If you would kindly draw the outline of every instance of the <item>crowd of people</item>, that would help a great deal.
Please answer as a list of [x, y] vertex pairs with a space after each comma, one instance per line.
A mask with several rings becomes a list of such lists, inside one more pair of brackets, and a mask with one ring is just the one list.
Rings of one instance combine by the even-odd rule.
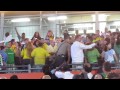
[[[40, 32], [35, 32], [34, 36], [31, 39], [26, 37], [25, 33], [22, 33], [22, 35], [19, 35], [18, 30], [15, 28], [19, 41], [17, 41], [11, 37], [10, 33], [8, 31], [5, 35], [5, 37], [4, 42], [0, 42], [0, 49], [1, 63], [4, 67], [4, 68], [1, 69], [8, 69], [4, 66], [8, 65], [30, 65], [35, 68], [43, 68], [41, 69], [32, 70], [35, 72], [44, 72], [46, 76], [50, 78], [69, 79], [93, 79], [91, 78], [97, 79], [110, 78], [114, 76], [116, 76], [116, 77], [113, 78], [119, 78], [119, 75], [117, 76], [116, 73], [111, 73], [111, 67], [113, 67], [119, 64], [120, 56], [120, 32], [112, 32], [105, 28], [105, 32], [103, 33], [102, 33], [98, 30], [97, 29], [95, 34], [87, 34], [81, 35], [79, 34], [71, 36], [69, 34], [66, 29], [63, 35], [65, 37], [54, 37], [53, 31], [49, 30], [45, 38], [42, 38], [39, 33]], [[81, 74], [77, 75], [72, 74], [70, 68], [79, 69], [83, 68], [84, 70]], [[99, 67], [98, 72], [95, 76], [91, 72], [93, 67]], [[105, 75], [100, 74], [100, 73], [104, 73]], [[68, 65], [72, 63], [72, 66]], [[103, 69], [104, 66], [104, 71]]]

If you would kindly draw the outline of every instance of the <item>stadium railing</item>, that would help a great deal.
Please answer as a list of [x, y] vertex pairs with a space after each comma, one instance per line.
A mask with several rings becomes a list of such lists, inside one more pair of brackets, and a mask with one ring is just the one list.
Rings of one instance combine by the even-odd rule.
[[[4, 70], [1, 69], [4, 68], [3, 66], [0, 66], [0, 73], [20, 73], [25, 72], [30, 73], [35, 71], [32, 70], [39, 70], [43, 68], [33, 68], [30, 64], [28, 65], [18, 65], [8, 66], [10, 65], [5, 66], [6, 69]], [[120, 69], [120, 63], [118, 64], [114, 67], [111, 68], [113, 69]], [[72, 70], [83, 70], [83, 67], [79, 67], [81, 68], [69, 68]], [[70, 66], [74, 65], [79, 66], [83, 66], [83, 64], [69, 64]], [[101, 67], [92, 67], [93, 70], [97, 70]], [[17, 69], [20, 68], [22, 69]], [[28, 69], [23, 69], [26, 68]]]

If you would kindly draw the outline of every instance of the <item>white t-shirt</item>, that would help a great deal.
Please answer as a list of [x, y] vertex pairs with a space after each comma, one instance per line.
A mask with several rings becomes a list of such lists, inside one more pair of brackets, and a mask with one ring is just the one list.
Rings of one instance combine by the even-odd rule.
[[83, 43], [76, 41], [72, 44], [71, 49], [72, 64], [73, 63], [83, 63], [84, 59], [84, 56], [83, 49], [90, 49], [96, 45], [95, 43], [94, 43], [90, 45], [84, 45]]
[[114, 49], [110, 49], [112, 50], [109, 50], [105, 52], [104, 53], [104, 57], [105, 61], [112, 62], [114, 61], [114, 57], [115, 53]]
[[56, 71], [55, 74], [56, 77], [59, 78], [63, 78], [64, 77], [64, 73], [60, 71]]
[[66, 71], [68, 72], [64, 72], [64, 79], [73, 79], [73, 75], [74, 76], [70, 71]]
[[88, 73], [87, 75], [89, 79], [92, 79], [93, 75], [92, 73]]
[[8, 35], [10, 36], [4, 38], [4, 42], [8, 42], [12, 40], [12, 35]]
[[69, 71], [64, 72], [58, 71], [56, 71], [55, 74], [56, 77], [59, 78], [68, 79], [72, 79], [74, 75], [75, 74], [73, 74]]

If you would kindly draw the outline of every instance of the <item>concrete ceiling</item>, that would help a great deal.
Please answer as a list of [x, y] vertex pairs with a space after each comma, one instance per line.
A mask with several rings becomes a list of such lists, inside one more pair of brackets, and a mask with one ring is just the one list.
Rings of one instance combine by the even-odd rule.
[[[40, 13], [40, 11], [0, 11], [0, 13], [4, 13], [6, 17], [7, 16], [13, 16], [26, 15], [39, 15]], [[93, 14], [96, 12], [94, 11], [57, 11], [57, 14], [62, 14], [60, 15], [65, 14], [63, 15], [72, 14], [70, 15], [77, 14]], [[51, 14], [56, 14], [56, 11], [41, 11], [43, 15], [46, 14], [44, 15]], [[120, 11], [98, 11], [101, 13], [120, 13]]]

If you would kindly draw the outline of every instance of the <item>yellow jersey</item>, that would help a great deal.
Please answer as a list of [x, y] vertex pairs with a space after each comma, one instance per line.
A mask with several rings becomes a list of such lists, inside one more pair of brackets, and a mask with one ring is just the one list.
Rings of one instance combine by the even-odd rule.
[[94, 41], [93, 39], [93, 43], [99, 41], [103, 39], [101, 37], [97, 37]]
[[43, 49], [47, 50], [48, 45], [45, 43], [44, 43], [42, 47]]
[[16, 53], [16, 49], [17, 49], [15, 45], [13, 45], [12, 44], [11, 49], [14, 53]]
[[27, 50], [28, 49], [24, 48], [21, 53], [21, 55], [23, 58], [24, 59], [30, 59], [32, 58], [28, 56]]
[[50, 55], [46, 50], [40, 47], [36, 48], [32, 51], [31, 56], [34, 57], [34, 64], [37, 65], [44, 65], [45, 63], [46, 57], [49, 57]]

